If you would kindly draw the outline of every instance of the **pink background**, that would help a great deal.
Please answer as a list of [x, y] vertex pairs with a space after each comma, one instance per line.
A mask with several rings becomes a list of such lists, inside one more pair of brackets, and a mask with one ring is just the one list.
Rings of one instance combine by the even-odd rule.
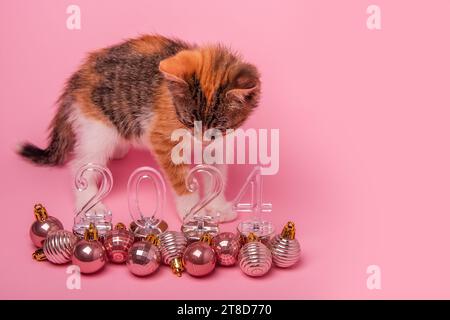
[[[257, 299], [350, 298], [450, 298], [449, 222], [450, 154], [448, 146], [450, 106], [449, 87], [450, 68], [449, 23], [450, 1], [422, 1], [353, 0], [341, 1], [214, 1], [86, 1], [37, 1], [9, 0], [0, 3], [0, 32], [1, 178], [0, 190], [3, 218], [0, 287], [1, 298], [49, 298], [64, 299], [95, 298], [253, 298]], [[265, 200], [273, 202], [274, 212], [272, 218], [278, 229], [290, 218], [297, 222], [303, 250], [303, 263], [291, 270], [275, 269], [263, 280], [244, 277], [238, 268], [219, 268], [208, 279], [195, 279], [187, 275], [179, 279], [171, 275], [167, 267], [153, 276], [143, 279], [132, 277], [125, 267], [110, 265], [96, 276], [82, 276], [82, 290], [66, 290], [66, 268], [31, 261], [32, 246], [28, 238], [28, 227], [33, 220], [32, 209], [34, 202], [41, 202], [69, 228], [72, 222], [72, 184], [68, 170], [57, 168], [36, 168], [18, 158], [13, 152], [18, 141], [29, 140], [42, 146], [46, 140], [46, 129], [54, 110], [53, 106], [65, 80], [77, 67], [86, 52], [145, 32], [155, 32], [199, 43], [220, 41], [240, 51], [250, 61], [258, 65], [263, 76], [263, 99], [259, 108], [246, 127], [281, 129], [280, 172], [265, 179]], [[126, 159], [111, 163], [116, 185], [107, 201], [117, 220], [129, 221], [125, 195], [127, 177], [138, 166], [155, 164], [147, 152], [132, 151]], [[82, 29], [73, 31], [66, 29], [66, 7], [73, 2], [82, 8]], [[380, 5], [382, 12], [382, 31], [371, 31], [366, 28], [366, 7], [371, 4]], [[381, 266], [382, 290], [368, 290], [366, 286], [366, 267], [373, 264]], [[250, 170], [246, 167], [232, 167], [229, 195], [234, 195]], [[179, 229], [171, 197], [166, 216], [173, 229]], [[234, 230], [236, 223], [224, 225], [224, 230]]]

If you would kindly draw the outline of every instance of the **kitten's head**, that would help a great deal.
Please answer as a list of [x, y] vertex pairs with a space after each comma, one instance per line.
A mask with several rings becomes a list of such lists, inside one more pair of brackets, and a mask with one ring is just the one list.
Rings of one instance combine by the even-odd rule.
[[177, 54], [160, 62], [160, 70], [165, 77], [174, 102], [178, 118], [187, 128], [194, 128], [194, 121], [201, 121], [204, 130], [214, 128], [222, 131], [239, 127], [247, 118], [254, 108], [258, 105], [260, 93], [260, 76], [255, 66], [244, 62], [238, 56], [222, 46], [210, 46], [207, 47], [181, 51]]

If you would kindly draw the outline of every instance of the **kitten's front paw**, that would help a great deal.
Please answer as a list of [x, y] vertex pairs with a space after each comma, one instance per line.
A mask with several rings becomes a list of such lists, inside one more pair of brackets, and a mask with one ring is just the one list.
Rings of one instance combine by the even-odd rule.
[[185, 216], [194, 206], [198, 201], [199, 197], [197, 193], [191, 193], [193, 194], [188, 194], [176, 197], [176, 206], [177, 212], [181, 221], [183, 221], [183, 220]]
[[130, 146], [128, 145], [121, 145], [117, 147], [116, 148], [112, 157], [115, 160], [119, 160], [125, 158], [125, 157], [128, 153], [130, 149]]
[[218, 221], [219, 223], [232, 221], [236, 219], [237, 215], [232, 209], [232, 203], [227, 201], [223, 198], [221, 199], [217, 199], [211, 202], [206, 208], [207, 214], [214, 217], [218, 217]]
[[101, 202], [99, 202], [91, 209], [87, 212], [90, 213], [94, 214], [97, 216], [99, 216], [107, 214], [109, 211], [108, 207]]

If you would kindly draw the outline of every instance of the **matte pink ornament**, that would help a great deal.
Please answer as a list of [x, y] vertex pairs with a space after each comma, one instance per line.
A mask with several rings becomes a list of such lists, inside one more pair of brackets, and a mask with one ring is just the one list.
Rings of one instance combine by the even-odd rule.
[[50, 231], [62, 230], [63, 226], [61, 222], [56, 218], [48, 215], [47, 211], [46, 211], [45, 207], [40, 204], [36, 204], [34, 207], [34, 214], [36, 219], [33, 223], [30, 228], [29, 234], [32, 241], [35, 246], [39, 248], [42, 247], [43, 243], [47, 236]]
[[239, 238], [233, 233], [229, 232], [225, 232], [219, 234], [213, 238], [212, 242], [212, 246], [217, 256], [217, 260], [220, 265], [225, 266], [230, 266], [234, 265], [237, 261], [237, 259], [241, 246]]
[[122, 263], [126, 262], [128, 256], [128, 252], [134, 242], [134, 236], [131, 232], [127, 230], [124, 224], [118, 223], [115, 227], [115, 229], [108, 232], [105, 237], [104, 241], [104, 245], [109, 261], [116, 263]]
[[189, 245], [186, 249], [183, 256], [183, 262], [185, 269], [190, 275], [198, 277], [205, 276], [211, 273], [215, 269], [216, 259], [216, 255], [214, 251], [211, 246], [212, 238], [207, 232], [200, 240]]

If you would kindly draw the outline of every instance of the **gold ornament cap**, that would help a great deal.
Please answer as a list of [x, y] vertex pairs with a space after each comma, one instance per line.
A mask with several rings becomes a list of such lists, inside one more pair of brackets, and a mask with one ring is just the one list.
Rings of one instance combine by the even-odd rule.
[[251, 242], [255, 242], [260, 241], [258, 237], [255, 233], [251, 232], [250, 232], [245, 239], [245, 243]]
[[200, 242], [204, 242], [208, 244], [209, 245], [211, 245], [213, 238], [208, 232], [203, 233], [199, 240]]
[[34, 209], [34, 213], [36, 220], [42, 222], [48, 219], [48, 215], [47, 211], [43, 205], [39, 203], [40, 204], [35, 204]]
[[84, 235], [84, 239], [88, 241], [96, 241], [99, 239], [98, 235], [98, 231], [94, 224], [92, 223], [90, 223], [88, 229], [86, 229]]
[[120, 222], [119, 222], [115, 225], [114, 229], [117, 230], [127, 230], [126, 225], [124, 223]]
[[145, 239], [145, 241], [149, 242], [154, 245], [159, 246], [160, 242], [159, 238], [154, 234], [148, 234]]
[[181, 257], [175, 257], [170, 263], [171, 268], [173, 273], [179, 277], [181, 277], [184, 270], [184, 265]]
[[32, 258], [37, 261], [43, 261], [47, 260], [47, 259], [44, 252], [42, 248], [38, 249], [32, 254]]
[[295, 233], [296, 231], [294, 222], [290, 221], [284, 226], [281, 235], [282, 238], [291, 240], [295, 239]]

